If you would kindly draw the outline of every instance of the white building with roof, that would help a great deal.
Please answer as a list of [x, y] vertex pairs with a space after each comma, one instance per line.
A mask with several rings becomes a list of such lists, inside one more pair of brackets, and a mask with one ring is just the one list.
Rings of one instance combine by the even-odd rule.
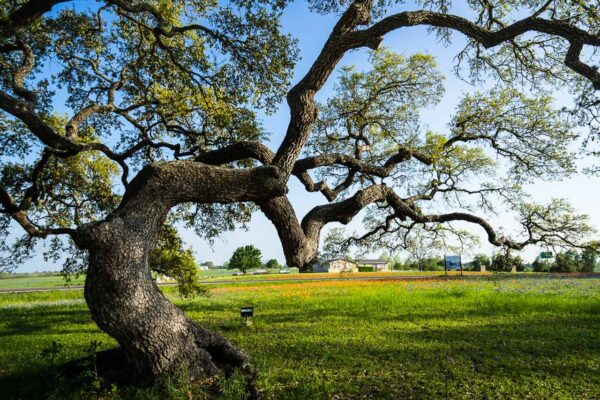
[[361, 259], [355, 261], [358, 265], [359, 266], [363, 267], [361, 266], [372, 267], [374, 271], [388, 271], [389, 269], [387, 260], [371, 259]]

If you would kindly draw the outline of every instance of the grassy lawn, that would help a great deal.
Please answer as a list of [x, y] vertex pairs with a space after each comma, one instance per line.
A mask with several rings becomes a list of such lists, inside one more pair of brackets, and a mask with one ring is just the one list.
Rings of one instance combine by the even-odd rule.
[[34, 288], [51, 287], [71, 285], [83, 285], [86, 276], [72, 277], [70, 282], [65, 281], [62, 276], [39, 276], [37, 277], [28, 277], [8, 278], [0, 279], [0, 289], [17, 289]]
[[[275, 280], [322, 279], [358, 278], [363, 277], [387, 277], [426, 276], [443, 276], [445, 272], [439, 271], [421, 272], [415, 271], [375, 272], [337, 273], [299, 273], [297, 268], [291, 268], [289, 274], [280, 274], [278, 269], [269, 271], [272, 273], [266, 274], [254, 275], [250, 273], [240, 276], [232, 276], [238, 269], [228, 270], [217, 270], [199, 271], [199, 279], [206, 282], [235, 281]], [[37, 276], [15, 277], [6, 278], [0, 277], [0, 290], [19, 289], [51, 288], [60, 286], [61, 287], [72, 285], [83, 285], [85, 280], [85, 276], [72, 277], [68, 283], [62, 276], [57, 275], [55, 276]], [[465, 271], [464, 275], [482, 276], [482, 272], [471, 272]], [[454, 276], [458, 276], [460, 272], [450, 271], [447, 275]], [[531, 272], [526, 275], [533, 275]]]
[[[259, 371], [259, 385], [268, 399], [600, 399], [600, 278], [561, 278], [501, 279], [490, 277], [486, 280], [370, 281], [289, 282], [230, 284], [212, 287], [211, 296], [184, 302], [177, 298], [175, 288], [167, 288], [166, 293], [194, 319], [213, 329], [219, 330], [250, 354]], [[51, 365], [83, 356], [91, 340], [100, 341], [102, 349], [114, 346], [114, 342], [98, 330], [91, 321], [80, 291], [0, 294], [0, 398], [38, 399], [55, 385], [56, 372]], [[256, 307], [252, 325], [241, 324], [238, 308], [250, 304]], [[65, 345], [53, 362], [40, 355], [53, 341]], [[223, 398], [235, 398], [232, 389], [225, 385]], [[151, 398], [139, 393], [136, 398]]]

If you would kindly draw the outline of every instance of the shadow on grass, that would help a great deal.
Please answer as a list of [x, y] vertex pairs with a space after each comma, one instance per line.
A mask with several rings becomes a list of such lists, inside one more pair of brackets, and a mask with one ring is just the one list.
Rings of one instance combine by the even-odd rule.
[[0, 337], [7, 337], [17, 335], [35, 335], [45, 333], [59, 334], [60, 333], [85, 333], [98, 332], [92, 321], [88, 310], [83, 306], [78, 308], [52, 307], [42, 307], [29, 309], [7, 308], [3, 309], [0, 315], [0, 324], [2, 328], [0, 331]]
[[[453, 398], [452, 391], [466, 381], [489, 386], [492, 391], [510, 384], [527, 388], [531, 377], [544, 377], [574, 390], [600, 395], [600, 378], [588, 368], [600, 359], [600, 319], [597, 315], [521, 317], [514, 321], [488, 322], [482, 325], [473, 324], [465, 326], [439, 326], [425, 313], [420, 329], [401, 329], [386, 325], [378, 327], [370, 337], [363, 327], [357, 329], [356, 338], [338, 336], [335, 326], [329, 326], [326, 331], [315, 332], [316, 325], [308, 324], [276, 332], [267, 339], [262, 331], [229, 331], [235, 341], [242, 339], [256, 364], [269, 368], [269, 381], [289, 379], [281, 371], [294, 364], [300, 371], [306, 369], [306, 375], [292, 378], [297, 381], [297, 386], [281, 389], [275, 398], [299, 398], [311, 395], [311, 386], [315, 391], [324, 390], [321, 382], [311, 382], [313, 373], [351, 378], [343, 382], [334, 380], [326, 386], [333, 392], [369, 392], [372, 398], [387, 398], [393, 394], [403, 394], [408, 398]], [[25, 372], [0, 376], [0, 399], [42, 399], [54, 388], [57, 378], [57, 369], [37, 367]], [[76, 311], [61, 312], [54, 322], [68, 320]], [[424, 376], [429, 379], [431, 387], [409, 380]], [[296, 393], [299, 385], [306, 385], [301, 395]], [[27, 334], [36, 334], [42, 326], [38, 326]], [[444, 382], [445, 388], [430, 389]], [[318, 392], [312, 392], [312, 398], [321, 398]], [[352, 325], [344, 328], [352, 334]], [[287, 340], [276, 340], [282, 336]]]

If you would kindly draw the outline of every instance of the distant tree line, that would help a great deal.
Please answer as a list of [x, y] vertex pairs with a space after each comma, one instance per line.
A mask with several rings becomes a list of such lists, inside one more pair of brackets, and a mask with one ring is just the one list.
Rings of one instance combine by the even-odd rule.
[[[510, 272], [515, 268], [517, 272], [529, 271], [540, 272], [550, 272], [563, 273], [574, 272], [591, 273], [596, 269], [600, 269], [600, 259], [598, 251], [593, 248], [587, 248], [580, 251], [572, 249], [557, 253], [553, 260], [546, 260], [538, 258], [532, 263], [527, 263], [520, 256], [502, 252], [496, 254], [491, 257], [484, 254], [479, 254], [475, 255], [472, 261], [463, 263], [463, 270], [468, 271], [481, 271], [483, 266], [485, 270], [495, 272]], [[397, 271], [408, 270], [431, 271], [444, 271], [444, 260], [442, 257], [430, 256], [421, 258], [407, 258], [405, 261], [398, 258], [389, 259], [392, 270]]]
[[557, 253], [553, 261], [548, 261], [537, 258], [532, 264], [533, 270], [537, 272], [555, 272], [559, 273], [578, 272], [589, 273], [593, 272], [596, 268], [600, 267], [598, 253], [591, 249], [585, 249], [579, 252], [575, 250], [568, 250], [564, 252]]
[[393, 270], [408, 270], [431, 271], [444, 271], [444, 262], [443, 258], [439, 257], [431, 256], [432, 257], [416, 258], [409, 258], [403, 261], [399, 259], [390, 260], [391, 265]]

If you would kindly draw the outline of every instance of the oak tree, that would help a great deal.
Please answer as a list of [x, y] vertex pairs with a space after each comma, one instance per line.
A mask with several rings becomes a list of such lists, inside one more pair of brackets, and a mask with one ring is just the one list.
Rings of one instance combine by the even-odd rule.
[[247, 245], [236, 249], [233, 254], [229, 262], [228, 267], [230, 269], [238, 269], [244, 274], [250, 269], [254, 269], [258, 268], [262, 266], [261, 255], [261, 251], [255, 247], [251, 245]]
[[[455, 15], [449, 0], [419, 0], [402, 6], [413, 11], [396, 11], [402, 0], [308, 0], [308, 6], [316, 12], [337, 14], [338, 20], [309, 71], [290, 88], [291, 70], [298, 56], [294, 39], [283, 33], [279, 21], [287, 1], [97, 0], [91, 8], [79, 9], [72, 0], [4, 0], [0, 2], [0, 233], [9, 237], [16, 225], [26, 234], [13, 242], [2, 240], [3, 267], [15, 266], [31, 253], [39, 240], [49, 240], [48, 257], [65, 257], [66, 268], [86, 270], [85, 298], [96, 325], [119, 342], [134, 375], [150, 379], [183, 366], [193, 378], [207, 377], [225, 368], [241, 368], [250, 381], [254, 373], [246, 354], [229, 343], [221, 334], [202, 328], [160, 294], [150, 275], [150, 260], [167, 220], [187, 224], [208, 240], [247, 221], [259, 209], [273, 222], [281, 241], [288, 266], [306, 268], [317, 254], [321, 232], [328, 223], [347, 223], [365, 209], [367, 233], [346, 238], [346, 244], [401, 246], [415, 240], [445, 241], [450, 236], [469, 239], [469, 233], [455, 222], [481, 227], [491, 244], [517, 250], [540, 242], [552, 246], [580, 246], [590, 231], [585, 219], [560, 198], [545, 205], [533, 203], [521, 189], [535, 178], [558, 179], [575, 173], [571, 146], [584, 127], [590, 144], [598, 134], [600, 73], [595, 65], [600, 44], [600, 9], [591, 2], [558, 0], [468, 0], [468, 16]], [[427, 54], [397, 55], [380, 46], [388, 33], [420, 25], [429, 27], [431, 33], [451, 43], [458, 34], [466, 38], [466, 47], [456, 56], [458, 74], [477, 83], [494, 82], [496, 87], [464, 96], [444, 132], [428, 131], [420, 121], [420, 114], [442, 97], [444, 86], [434, 58]], [[314, 99], [347, 52], [370, 48], [371, 67], [367, 72], [344, 67], [331, 98], [321, 105]], [[289, 126], [274, 152], [264, 144], [267, 137], [256, 112], [273, 112], [284, 95], [290, 108]], [[324, 201], [299, 220], [286, 196], [289, 179], [299, 179], [307, 191], [324, 194]], [[503, 206], [515, 212], [524, 232], [513, 238], [491, 225], [484, 213]], [[573, 105], [562, 110], [554, 109], [551, 94], [559, 88], [572, 94]]]

